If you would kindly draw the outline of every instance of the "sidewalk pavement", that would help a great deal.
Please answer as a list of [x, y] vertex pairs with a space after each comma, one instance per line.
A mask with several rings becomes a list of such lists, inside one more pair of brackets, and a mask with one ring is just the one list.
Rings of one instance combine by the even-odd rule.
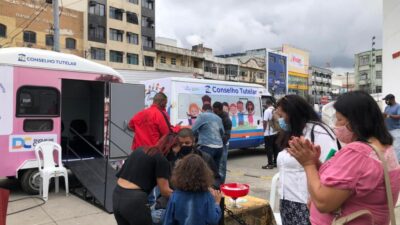
[[[55, 194], [53, 189], [49, 194], [49, 199], [45, 204], [23, 212], [7, 216], [7, 225], [117, 225], [113, 215], [107, 213], [101, 209], [71, 194], [69, 196], [65, 196], [65, 191], [60, 187], [60, 192]], [[10, 202], [8, 206], [8, 214], [20, 210], [37, 205], [41, 204], [42, 200], [35, 198], [29, 198], [15, 202]], [[16, 180], [0, 179], [0, 186], [13, 190], [9, 201], [22, 198], [27, 196], [21, 191]], [[397, 202], [398, 208], [395, 207], [396, 221], [400, 221], [400, 201]], [[261, 179], [268, 184], [266, 189], [269, 189], [271, 179]], [[267, 195], [264, 191], [263, 196], [269, 196], [269, 190], [264, 190], [268, 193]], [[236, 175], [230, 174], [231, 179]], [[252, 193], [256, 195], [258, 193]]]

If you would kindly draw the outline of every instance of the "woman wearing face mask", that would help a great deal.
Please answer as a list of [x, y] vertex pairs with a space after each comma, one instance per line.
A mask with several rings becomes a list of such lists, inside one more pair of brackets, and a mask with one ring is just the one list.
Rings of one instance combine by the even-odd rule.
[[296, 95], [287, 95], [279, 100], [277, 104], [277, 113], [280, 117], [279, 124], [283, 131], [278, 138], [278, 144], [282, 150], [278, 155], [277, 162], [277, 166], [280, 174], [279, 178], [280, 192], [280, 209], [283, 225], [305, 225], [310, 224], [309, 217], [309, 212], [307, 205], [309, 195], [307, 189], [307, 183], [305, 171], [301, 165], [287, 151], [289, 140], [294, 137], [304, 136], [318, 145], [322, 146], [321, 153], [319, 159], [322, 163], [326, 160], [330, 151], [336, 151], [338, 148], [336, 139], [332, 130], [327, 125], [323, 124], [311, 105], [306, 102], [303, 98]]
[[342, 94], [335, 103], [336, 115], [335, 133], [340, 141], [347, 144], [338, 153], [318, 169], [315, 159], [320, 147], [312, 144], [302, 138], [296, 138], [291, 141], [289, 151], [305, 169], [307, 176], [308, 189], [311, 197], [311, 224], [331, 224], [336, 214], [341, 218], [359, 210], [368, 210], [372, 215], [359, 217], [345, 224], [352, 225], [371, 224], [372, 219], [374, 224], [388, 225], [390, 221], [388, 202], [386, 194], [383, 166], [373, 148], [380, 152], [387, 164], [392, 195], [393, 207], [397, 200], [400, 188], [400, 168], [392, 145], [393, 139], [385, 126], [383, 117], [377, 104], [371, 96], [361, 91], [356, 91]]

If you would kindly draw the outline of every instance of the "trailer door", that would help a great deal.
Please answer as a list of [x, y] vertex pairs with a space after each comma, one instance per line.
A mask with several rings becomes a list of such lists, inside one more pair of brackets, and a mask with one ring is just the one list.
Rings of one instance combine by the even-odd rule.
[[133, 137], [133, 133], [129, 130], [127, 126], [132, 116], [144, 108], [144, 104], [145, 94], [144, 85], [140, 84], [130, 84], [110, 83], [110, 111], [109, 132], [109, 157], [113, 159], [120, 158], [124, 158], [128, 156], [131, 152], [131, 146]]

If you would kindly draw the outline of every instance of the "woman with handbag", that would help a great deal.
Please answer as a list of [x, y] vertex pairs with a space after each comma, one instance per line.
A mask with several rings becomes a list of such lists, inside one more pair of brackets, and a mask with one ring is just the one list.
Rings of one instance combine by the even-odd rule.
[[335, 134], [340, 141], [346, 144], [339, 152], [320, 166], [317, 159], [320, 153], [320, 146], [313, 144], [303, 137], [296, 137], [289, 141], [289, 152], [303, 167], [307, 176], [307, 182], [311, 200], [310, 218], [312, 225], [341, 224], [362, 225], [373, 224], [386, 225], [390, 223], [396, 225], [393, 207], [398, 198], [400, 187], [400, 168], [392, 145], [393, 139], [385, 126], [383, 116], [377, 104], [371, 96], [361, 91], [347, 92], [340, 96], [334, 105], [336, 112]]
[[309, 225], [309, 211], [307, 207], [307, 202], [309, 198], [307, 187], [306, 175], [302, 166], [288, 153], [287, 149], [290, 137], [297, 137], [304, 136], [314, 142], [324, 147], [321, 148], [320, 161], [326, 161], [330, 151], [334, 151], [338, 149], [337, 141], [332, 130], [327, 125], [323, 124], [314, 110], [302, 97], [295, 95], [287, 95], [278, 101], [276, 110], [276, 114], [281, 117], [278, 120], [281, 129], [277, 143], [283, 151], [279, 152], [277, 159], [277, 165], [279, 172], [280, 206], [280, 213], [283, 225]]

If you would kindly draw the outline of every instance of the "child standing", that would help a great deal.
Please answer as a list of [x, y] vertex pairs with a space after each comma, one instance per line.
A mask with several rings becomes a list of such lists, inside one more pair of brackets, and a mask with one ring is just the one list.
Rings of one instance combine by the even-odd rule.
[[181, 160], [177, 162], [176, 168], [173, 170], [173, 174], [171, 180], [175, 188], [175, 190], [170, 198], [164, 220], [164, 225], [217, 225], [221, 216], [221, 210], [219, 205], [222, 196], [220, 192], [209, 188], [213, 183], [213, 177], [212, 172], [202, 158], [195, 154], [189, 154]]

